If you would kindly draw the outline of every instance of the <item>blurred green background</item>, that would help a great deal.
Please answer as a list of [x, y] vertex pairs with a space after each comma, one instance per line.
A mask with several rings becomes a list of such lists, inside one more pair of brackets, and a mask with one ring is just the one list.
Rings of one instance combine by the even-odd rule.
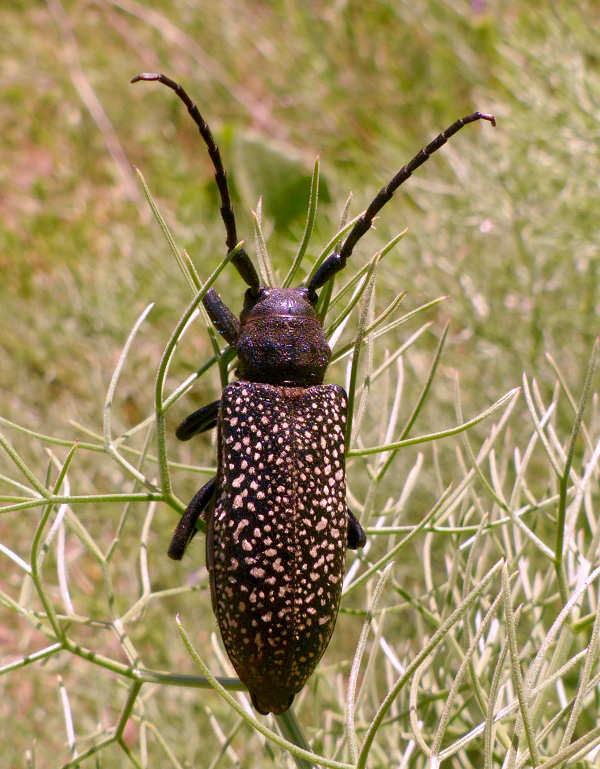
[[[496, 113], [498, 128], [481, 123], [466, 128], [403, 187], [352, 255], [357, 267], [406, 225], [410, 232], [380, 266], [377, 309], [406, 288], [405, 311], [444, 294], [450, 297], [427, 316], [435, 323], [407, 375], [416, 381], [427, 365], [445, 321], [451, 319], [449, 340], [432, 398], [418, 428], [423, 433], [454, 424], [450, 374], [458, 369], [467, 418], [518, 384], [524, 371], [537, 377], [544, 394], [553, 386], [554, 374], [544, 358], [549, 350], [578, 393], [598, 324], [598, 200], [600, 117], [600, 44], [598, 4], [528, 0], [365, 0], [358, 2], [183, 0], [142, 4], [132, 0], [0, 2], [0, 269], [0, 415], [32, 429], [70, 439], [81, 434], [68, 420], [100, 430], [105, 391], [127, 333], [146, 304], [156, 302], [130, 357], [114, 409], [117, 429], [126, 429], [151, 412], [155, 367], [175, 322], [189, 300], [188, 289], [150, 212], [131, 165], [140, 167], [180, 247], [186, 248], [204, 278], [224, 255], [224, 236], [210, 163], [191, 120], [173, 94], [156, 84], [128, 84], [140, 71], [161, 71], [183, 83], [211, 126], [221, 148], [234, 195], [239, 232], [254, 255], [251, 212], [261, 195], [269, 252], [282, 277], [302, 236], [312, 164], [320, 152], [323, 183], [317, 223], [309, 255], [314, 257], [336, 229], [348, 191], [352, 191], [354, 216], [417, 150], [457, 118], [478, 109]], [[47, 715], [33, 677], [0, 703], [0, 714], [12, 720], [25, 714], [42, 723]], [[206, 335], [189, 335], [172, 370], [173, 383], [190, 373], [211, 354]], [[218, 288], [233, 309], [240, 306], [242, 284], [233, 270], [219, 278]], [[194, 392], [172, 421], [216, 396], [217, 375]], [[0, 534], [27, 540], [27, 518], [0, 521]], [[89, 471], [89, 488], [112, 487], [109, 461]], [[33, 730], [25, 723], [15, 727], [15, 755], [22, 755]], [[35, 463], [45, 456], [11, 433], [11, 440]], [[183, 447], [183, 460], [209, 462], [211, 453]], [[16, 643], [15, 628], [5, 627], [3, 642]], [[170, 530], [173, 515], [162, 511], [160, 525]], [[160, 628], [149, 632], [149, 644], [159, 645]], [[342, 368], [331, 371], [332, 381], [344, 381]]]

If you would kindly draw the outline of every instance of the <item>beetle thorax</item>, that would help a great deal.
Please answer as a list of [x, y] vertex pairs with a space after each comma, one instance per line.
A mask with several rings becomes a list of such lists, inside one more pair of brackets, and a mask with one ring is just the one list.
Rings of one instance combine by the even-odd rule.
[[261, 287], [258, 296], [254, 297], [250, 291], [246, 292], [244, 308], [240, 316], [240, 334], [236, 347], [239, 360], [238, 374], [243, 380], [268, 383], [276, 385], [291, 384], [298, 386], [308, 386], [322, 383], [331, 353], [318, 318], [305, 288], [290, 289]]

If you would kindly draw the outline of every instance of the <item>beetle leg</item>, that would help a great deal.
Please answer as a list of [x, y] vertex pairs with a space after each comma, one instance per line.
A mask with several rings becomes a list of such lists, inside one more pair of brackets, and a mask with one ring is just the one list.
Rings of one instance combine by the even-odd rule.
[[196, 523], [199, 518], [206, 516], [206, 509], [213, 497], [216, 486], [216, 476], [209, 481], [198, 491], [189, 504], [177, 525], [170, 543], [168, 551], [168, 556], [174, 560], [181, 560], [187, 547], [197, 532]]
[[217, 400], [199, 409], [191, 414], [183, 420], [176, 430], [176, 437], [182, 441], [187, 441], [195, 435], [214, 428], [217, 423], [220, 400]]
[[202, 301], [207, 313], [216, 329], [232, 347], [236, 347], [240, 331], [240, 323], [215, 290], [210, 288], [204, 297]]
[[347, 532], [347, 547], [354, 550], [364, 547], [367, 541], [367, 538], [361, 525], [349, 508], [347, 508], [348, 527]]

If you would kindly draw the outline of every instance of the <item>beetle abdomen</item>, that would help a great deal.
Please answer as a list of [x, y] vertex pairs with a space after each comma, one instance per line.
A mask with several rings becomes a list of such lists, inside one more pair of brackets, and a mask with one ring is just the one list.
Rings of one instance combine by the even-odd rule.
[[246, 684], [258, 711], [281, 713], [288, 708], [295, 693], [303, 687], [326, 648], [334, 628], [341, 594], [347, 533], [344, 442], [347, 398], [342, 388], [334, 384], [308, 387], [283, 387], [239, 381], [223, 389], [219, 422], [219, 471], [207, 549], [213, 602], [224, 645], [241, 680]]

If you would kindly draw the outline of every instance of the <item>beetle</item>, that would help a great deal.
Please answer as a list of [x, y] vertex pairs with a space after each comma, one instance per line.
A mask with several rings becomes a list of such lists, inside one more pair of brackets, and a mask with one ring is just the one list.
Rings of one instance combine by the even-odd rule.
[[[344, 268], [357, 242], [370, 228], [378, 212], [413, 172], [465, 125], [482, 119], [495, 124], [494, 115], [476, 112], [456, 121], [424, 148], [385, 185], [354, 224], [339, 249], [327, 257], [305, 286], [286, 288], [262, 287], [255, 267], [243, 247], [230, 259], [247, 287], [239, 321], [211, 287], [202, 301], [209, 318], [238, 356], [237, 380], [225, 386], [218, 400], [192, 413], [177, 427], [176, 436], [183, 441], [217, 426], [218, 457], [217, 474], [196, 493], [177, 525], [167, 554], [179, 561], [196, 532], [199, 518], [206, 522], [206, 561], [210, 577], [211, 600], [226, 651], [239, 677], [249, 691], [255, 709], [262, 714], [285, 712], [314, 670], [329, 643], [338, 614], [347, 548], [356, 549], [366, 544], [365, 532], [346, 504], [345, 460], [347, 395], [339, 385], [323, 383], [331, 352], [315, 310], [318, 290]], [[157, 81], [171, 89], [181, 99], [198, 128], [213, 163], [229, 253], [239, 242], [224, 165], [209, 127], [183, 87], [163, 74], [141, 73], [130, 82]]]

